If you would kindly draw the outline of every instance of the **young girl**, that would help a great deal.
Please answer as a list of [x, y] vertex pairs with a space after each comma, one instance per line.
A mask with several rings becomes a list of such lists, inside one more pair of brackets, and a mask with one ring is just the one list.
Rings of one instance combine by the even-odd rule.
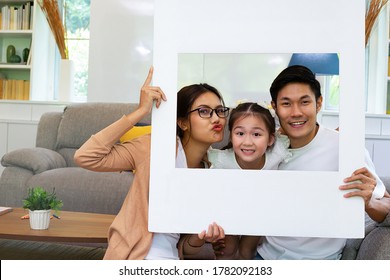
[[[109, 229], [109, 239], [108, 246], [104, 259], [177, 259], [187, 255], [197, 254], [200, 250], [205, 241], [212, 242], [224, 237], [223, 229], [215, 223], [211, 224], [207, 230], [197, 234], [183, 236], [179, 242], [180, 234], [172, 233], [153, 233], [148, 231], [148, 208], [150, 161], [150, 134], [119, 144], [120, 137], [150, 112], [155, 102], [157, 109], [166, 98], [160, 87], [151, 86], [153, 68], [151, 68], [141, 91], [139, 106], [136, 110], [117, 121], [91, 137], [75, 154], [74, 159], [79, 166], [95, 171], [107, 172], [112, 171], [136, 170], [133, 182], [120, 210]], [[228, 112], [218, 91], [214, 88], [205, 84], [196, 84], [185, 87], [178, 92], [178, 109], [177, 116], [178, 132], [176, 166], [192, 168], [209, 168], [202, 162], [210, 145], [223, 139], [223, 130]], [[206, 110], [210, 114], [205, 114]]]
[[[209, 161], [212, 163], [212, 168], [273, 170], [271, 169], [277, 169], [280, 162], [288, 157], [288, 153], [287, 148], [289, 144], [288, 138], [279, 134], [275, 135], [275, 121], [268, 109], [261, 106], [256, 103], [247, 102], [237, 106], [231, 113], [228, 126], [230, 133], [230, 141], [227, 147], [223, 150], [209, 149], [208, 154]], [[214, 244], [214, 248], [216, 252], [217, 259], [253, 259], [256, 254], [256, 249], [260, 240], [260, 236], [237, 236], [227, 235], [225, 239]]]

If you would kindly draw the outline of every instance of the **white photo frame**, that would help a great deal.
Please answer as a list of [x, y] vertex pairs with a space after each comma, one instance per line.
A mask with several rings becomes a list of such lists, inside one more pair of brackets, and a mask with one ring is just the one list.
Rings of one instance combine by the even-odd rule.
[[[153, 110], [149, 210], [149, 232], [198, 233], [207, 228], [208, 224], [215, 222], [223, 226], [227, 234], [356, 238], [364, 237], [364, 204], [361, 198], [344, 198], [338, 187], [356, 169], [364, 166], [364, 22], [365, 6], [363, 0], [301, 0], [297, 1], [281, 0], [274, 2], [266, 0], [229, 1], [219, 0], [156, 0], [154, 23], [154, 83], [163, 89], [168, 99], [158, 110]], [[180, 169], [175, 167], [176, 102], [178, 53], [338, 53], [340, 57], [340, 151], [338, 172], [273, 171]]]

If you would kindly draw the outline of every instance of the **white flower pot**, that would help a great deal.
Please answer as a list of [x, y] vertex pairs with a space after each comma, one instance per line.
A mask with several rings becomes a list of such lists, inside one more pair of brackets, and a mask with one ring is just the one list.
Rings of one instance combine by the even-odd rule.
[[48, 229], [50, 221], [51, 212], [50, 208], [49, 210], [37, 210], [33, 211], [29, 210], [29, 217], [30, 225], [31, 229], [36, 230], [43, 230]]

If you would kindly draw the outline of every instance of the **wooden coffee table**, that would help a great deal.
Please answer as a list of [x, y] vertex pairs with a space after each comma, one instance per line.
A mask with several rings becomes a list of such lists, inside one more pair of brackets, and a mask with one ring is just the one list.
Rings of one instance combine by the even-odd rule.
[[28, 211], [20, 208], [14, 208], [12, 212], [0, 216], [0, 238], [6, 239], [39, 241], [54, 242], [94, 243], [107, 243], [108, 231], [109, 227], [116, 216], [114, 215], [89, 213], [62, 211], [60, 213], [60, 219], [53, 218], [50, 222], [49, 229], [45, 230], [34, 230], [30, 229], [29, 219], [22, 220], [21, 216], [28, 214]]

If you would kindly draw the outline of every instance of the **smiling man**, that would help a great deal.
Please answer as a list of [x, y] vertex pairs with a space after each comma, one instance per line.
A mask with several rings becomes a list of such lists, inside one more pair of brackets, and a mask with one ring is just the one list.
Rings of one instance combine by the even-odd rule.
[[[270, 90], [272, 98], [272, 105], [278, 115], [281, 128], [290, 140], [290, 151], [293, 157], [280, 165], [279, 170], [335, 171], [339, 169], [338, 163], [339, 153], [339, 135], [337, 131], [323, 127], [317, 123], [317, 114], [320, 110], [322, 105], [322, 98], [319, 84], [314, 75], [308, 68], [301, 66], [291, 66], [282, 71], [276, 78], [272, 84]], [[269, 259], [339, 259], [347, 239], [331, 238], [285, 237], [277, 237], [267, 236], [258, 248], [258, 258]], [[351, 190], [345, 197], [361, 196], [365, 202], [365, 210], [372, 219], [378, 222], [383, 221], [390, 210], [390, 195], [386, 192], [383, 184], [374, 172], [373, 164], [366, 150], [365, 159], [366, 167], [356, 170], [350, 177], [345, 179], [344, 183], [351, 183], [338, 187], [342, 190]]]

